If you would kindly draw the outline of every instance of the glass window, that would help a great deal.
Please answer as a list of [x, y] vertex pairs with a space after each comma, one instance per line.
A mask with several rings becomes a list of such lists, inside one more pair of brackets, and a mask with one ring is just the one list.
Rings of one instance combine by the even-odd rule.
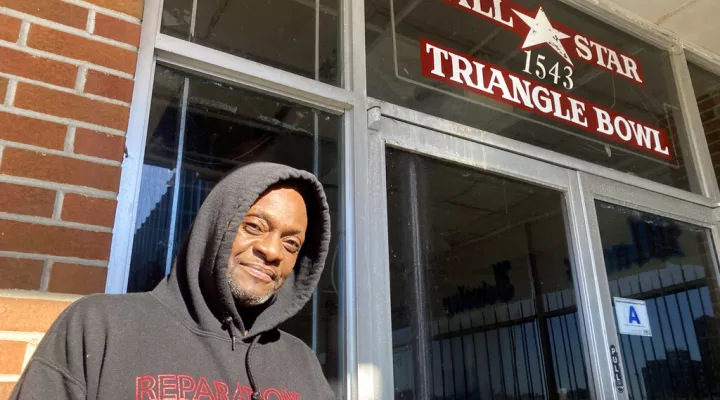
[[337, 86], [341, 84], [340, 68], [338, 0], [164, 0], [163, 5], [161, 33], [170, 35], [313, 79]]
[[690, 62], [688, 65], [695, 94], [705, 134], [707, 140], [716, 177], [720, 177], [720, 81], [720, 77]]
[[395, 390], [395, 399], [588, 399], [588, 372], [586, 368], [575, 293], [564, 224], [561, 194], [555, 191], [389, 148], [386, 153], [392, 329]]
[[[640, 308], [628, 313], [628, 323], [647, 324], [642, 308], [646, 309], [650, 336], [620, 334], [620, 347], [626, 378], [625, 386], [631, 399], [711, 399], [720, 396], [720, 323], [714, 313], [719, 311], [720, 299], [716, 275], [715, 254], [707, 229], [612, 204], [597, 201], [596, 206], [607, 274], [611, 293], [614, 298], [639, 300]], [[616, 314], [619, 308], [614, 305]]]
[[339, 256], [340, 209], [339, 180], [341, 174], [338, 153], [338, 141], [341, 130], [341, 117], [322, 112], [280, 99], [180, 72], [158, 65], [156, 69], [131, 261], [127, 291], [134, 292], [150, 290], [164, 277], [202, 202], [217, 182], [230, 170], [240, 165], [255, 161], [278, 162], [315, 173], [325, 188], [332, 218], [333, 236], [325, 271], [318, 287], [317, 325], [313, 327], [313, 308], [310, 303], [282, 327], [312, 346], [313, 332], [317, 338], [316, 352], [328, 379], [339, 394], [340, 372], [338, 334], [338, 294], [341, 260]]
[[679, 110], [667, 51], [656, 48], [558, 1], [520, 0], [367, 0], [366, 5], [366, 40], [368, 95], [385, 101], [471, 126], [685, 190], [691, 190], [683, 160], [682, 133], [675, 125]]

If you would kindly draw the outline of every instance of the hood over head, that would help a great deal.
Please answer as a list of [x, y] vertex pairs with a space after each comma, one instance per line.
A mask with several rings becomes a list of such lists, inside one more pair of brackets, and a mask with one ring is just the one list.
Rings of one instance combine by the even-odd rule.
[[329, 209], [322, 186], [318, 180], [310, 173], [279, 164], [267, 163], [253, 163], [233, 170], [215, 186], [200, 208], [189, 234], [179, 252], [169, 276], [154, 289], [153, 293], [177, 312], [190, 317], [202, 330], [221, 334], [228, 317], [232, 317], [235, 326], [241, 330], [246, 329], [238, 311], [227, 280], [227, 271], [232, 245], [240, 225], [251, 206], [270, 187], [277, 184], [288, 184], [297, 188], [306, 203], [308, 222], [305, 241], [298, 255], [294, 269], [278, 292], [263, 305], [257, 307], [262, 308], [243, 341], [276, 327], [297, 313], [311, 297], [319, 281], [327, 255], [331, 234]]

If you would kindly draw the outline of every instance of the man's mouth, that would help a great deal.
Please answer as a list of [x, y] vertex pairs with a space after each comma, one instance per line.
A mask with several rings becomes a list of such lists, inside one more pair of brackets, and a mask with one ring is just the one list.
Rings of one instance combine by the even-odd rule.
[[275, 276], [274, 271], [264, 268], [258, 265], [248, 264], [242, 264], [248, 273], [257, 279], [264, 282], [269, 283], [275, 280]]

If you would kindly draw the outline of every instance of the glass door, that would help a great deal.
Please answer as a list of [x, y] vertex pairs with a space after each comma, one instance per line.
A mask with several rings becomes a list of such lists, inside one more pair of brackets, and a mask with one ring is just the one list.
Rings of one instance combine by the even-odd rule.
[[[369, 284], [358, 293], [358, 302], [378, 305], [367, 330], [367, 346], [373, 347], [373, 367], [379, 370], [380, 389], [374, 390], [375, 399], [594, 399], [603, 382], [595, 367], [608, 361], [592, 349], [604, 346], [603, 337], [591, 333], [599, 329], [594, 317], [599, 303], [596, 292], [587, 289], [597, 284], [581, 252], [582, 241], [575, 238], [585, 225], [576, 223], [580, 192], [576, 172], [403, 122], [383, 118], [370, 140], [370, 179], [376, 183], [371, 210], [377, 211], [376, 250], [378, 265], [372, 265], [360, 279]], [[365, 339], [359, 338], [361, 371]]]
[[617, 388], [621, 396], [635, 400], [658, 399], [720, 399], [720, 294], [717, 271], [717, 255], [714, 243], [716, 232], [711, 209], [586, 175], [582, 180], [589, 217], [591, 221], [594, 249], [598, 263], [601, 293], [606, 311], [608, 334], [619, 356]]
[[543, 399], [550, 398], [589, 399], [588, 373], [582, 349], [583, 345], [564, 220], [562, 192], [393, 148], [387, 148], [386, 159], [395, 399]]

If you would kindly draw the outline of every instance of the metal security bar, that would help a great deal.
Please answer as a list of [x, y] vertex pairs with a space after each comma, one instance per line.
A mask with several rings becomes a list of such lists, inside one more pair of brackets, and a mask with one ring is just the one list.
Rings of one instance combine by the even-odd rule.
[[[578, 400], [590, 398], [588, 388], [587, 371], [578, 329], [579, 320], [572, 300], [574, 296], [571, 291], [542, 295], [542, 305], [552, 311], [539, 314], [535, 308], [534, 302], [526, 300], [507, 305], [431, 323], [433, 332], [427, 349], [418, 350], [429, 354], [431, 382], [430, 394], [427, 399], [569, 399]], [[415, 392], [419, 377], [413, 374], [412, 359], [418, 357], [412, 354], [414, 346], [408, 345], [395, 348], [396, 400], [421, 398]], [[543, 342], [542, 335], [547, 337], [547, 344]]]

